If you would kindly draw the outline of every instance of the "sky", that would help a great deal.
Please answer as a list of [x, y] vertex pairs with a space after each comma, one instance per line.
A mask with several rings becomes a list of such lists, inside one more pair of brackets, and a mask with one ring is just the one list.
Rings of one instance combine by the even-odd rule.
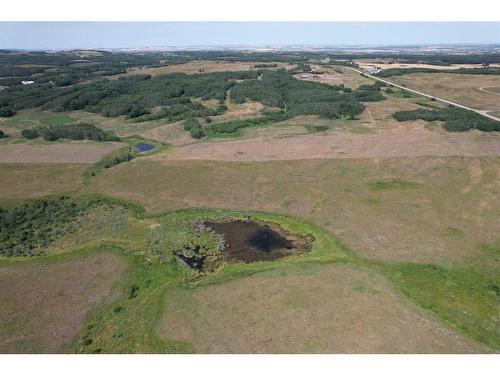
[[242, 45], [339, 45], [404, 45], [439, 44], [500, 44], [500, 22], [412, 22], [408, 23], [370, 22], [0, 22], [0, 49], [61, 49], [84, 48], [132, 48], [165, 46]]

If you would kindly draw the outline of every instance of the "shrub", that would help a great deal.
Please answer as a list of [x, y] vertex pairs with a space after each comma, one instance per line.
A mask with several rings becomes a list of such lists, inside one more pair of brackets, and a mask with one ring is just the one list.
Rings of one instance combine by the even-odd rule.
[[28, 129], [23, 129], [21, 133], [23, 138], [28, 139], [32, 139], [36, 138], [40, 136], [40, 132], [39, 131], [37, 128], [26, 128]]
[[8, 107], [4, 107], [0, 108], [0, 117], [12, 117], [15, 113], [16, 112], [12, 109]]
[[205, 132], [199, 123], [196, 119], [189, 119], [184, 121], [184, 130], [189, 131], [192, 137], [196, 139], [198, 139], [203, 138], [206, 134]]
[[4, 209], [0, 208], [0, 255], [9, 256], [43, 255], [42, 248], [49, 245], [57, 238], [76, 229], [76, 219], [88, 208], [88, 204], [78, 203], [65, 196], [57, 198], [49, 198], [30, 201], [9, 209]]
[[104, 163], [104, 168], [110, 168], [118, 164], [132, 160], [135, 158], [135, 152], [130, 149], [123, 153], [113, 157]]
[[384, 96], [380, 92], [382, 87], [386, 86], [385, 83], [379, 82], [378, 81], [371, 85], [360, 85], [354, 92], [355, 96], [359, 101], [366, 102], [371, 102], [384, 100]]
[[132, 299], [137, 297], [139, 289], [139, 286], [135, 284], [134, 284], [130, 286], [128, 292], [128, 299]]
[[196, 139], [200, 139], [204, 137], [206, 134], [204, 130], [203, 130], [200, 125], [199, 127], [193, 128], [190, 131], [191, 136]]

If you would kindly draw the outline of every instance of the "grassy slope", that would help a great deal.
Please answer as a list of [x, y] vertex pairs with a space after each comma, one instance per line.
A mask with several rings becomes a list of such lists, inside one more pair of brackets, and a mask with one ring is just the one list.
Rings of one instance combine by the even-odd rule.
[[[145, 234], [144, 230], [134, 232], [128, 242], [116, 241], [116, 235], [111, 229], [106, 233], [101, 233], [100, 244], [88, 239], [88, 232], [82, 231], [81, 240], [74, 245], [74, 250], [87, 244], [96, 249], [113, 249], [125, 254], [131, 266], [131, 273], [122, 283], [123, 299], [112, 305], [104, 305], [96, 311], [75, 346], [77, 352], [114, 352], [118, 353], [133, 352], [141, 353], [162, 352], [190, 352], [194, 349], [189, 344], [172, 340], [160, 340], [156, 334], [156, 328], [163, 309], [165, 293], [180, 288], [191, 288], [206, 285], [214, 285], [260, 272], [292, 266], [306, 268], [312, 264], [338, 262], [350, 262], [378, 270], [387, 276], [402, 293], [462, 332], [496, 349], [500, 348], [497, 314], [499, 306], [498, 297], [495, 287], [500, 280], [492, 274], [477, 272], [478, 264], [462, 267], [449, 268], [412, 264], [386, 264], [368, 261], [356, 256], [331, 235], [314, 224], [296, 219], [290, 216], [258, 212], [234, 212], [227, 210], [185, 210], [151, 215], [145, 214], [139, 207], [128, 204], [136, 218], [131, 216], [129, 220], [144, 220], [144, 228], [155, 222], [168, 227], [178, 222], [199, 217], [207, 218], [250, 215], [258, 219], [279, 223], [284, 229], [299, 233], [312, 233], [316, 239], [312, 252], [302, 256], [290, 257], [280, 261], [249, 264], [235, 264], [227, 265], [217, 272], [194, 283], [189, 279], [181, 264], [169, 262], [162, 264], [147, 261], [139, 249], [144, 248]], [[485, 262], [491, 264], [491, 256], [498, 251], [494, 248], [485, 255]], [[131, 293], [133, 285], [139, 289], [136, 293]], [[174, 230], [169, 235], [175, 235]]]
[[446, 265], [459, 264], [466, 258], [476, 255], [478, 244], [495, 242], [498, 237], [495, 219], [500, 211], [498, 201], [492, 198], [500, 192], [497, 177], [497, 158], [398, 158], [374, 160], [323, 160], [251, 162], [170, 161], [164, 162], [141, 160], [118, 166], [93, 179], [87, 190], [138, 202], [150, 211], [172, 210], [189, 207], [201, 207], [267, 211], [284, 213], [311, 220], [334, 233], [359, 254], [372, 259], [396, 262], [411, 262], [434, 263]]
[[[497, 159], [435, 158], [421, 158], [414, 160], [367, 161], [325, 161], [246, 163], [213, 163], [209, 162], [165, 163], [136, 162], [114, 168], [95, 178], [88, 178], [82, 192], [90, 191], [137, 201], [156, 212], [187, 207], [220, 207], [274, 211], [308, 218], [308, 223], [289, 216], [256, 212], [250, 213], [265, 220], [279, 222], [287, 229], [302, 233], [313, 232], [317, 239], [314, 251], [309, 254], [272, 263], [240, 264], [231, 265], [200, 281], [197, 285], [217, 284], [263, 271], [287, 266], [292, 263], [305, 268], [310, 264], [344, 261], [357, 263], [377, 270], [390, 279], [401, 293], [460, 331], [498, 350], [500, 346], [499, 308], [498, 247], [478, 244], [495, 240], [494, 222], [500, 210], [492, 196], [498, 193], [496, 184]], [[116, 241], [116, 233], [106, 232], [89, 244], [86, 250], [104, 249], [125, 252], [132, 270], [121, 286], [124, 292], [124, 298], [114, 305], [102, 305], [94, 314], [74, 349], [85, 352], [189, 352], [194, 349], [187, 343], [160, 340], [155, 334], [167, 290], [197, 287], [183, 279], [184, 273], [171, 264], [146, 264], [142, 255], [129, 254], [143, 248], [147, 227], [140, 224], [137, 230], [123, 229], [129, 234], [125, 241]], [[11, 204], [17, 200], [29, 197], [75, 191], [81, 188], [82, 170], [73, 166], [11, 166], [3, 165], [4, 184], [0, 183], [2, 202]], [[196, 216], [239, 215], [243, 213], [226, 210], [191, 210], [148, 216], [138, 208], [133, 208], [138, 218], [168, 224], [169, 220]], [[17, 130], [39, 123], [65, 121], [69, 118], [26, 111], [8, 125]], [[392, 252], [403, 249], [418, 250], [426, 255], [421, 259], [413, 259], [397, 254], [393, 257], [382, 251], [385, 246]], [[138, 296], [128, 299], [127, 292], [133, 284], [139, 287]], [[389, 243], [368, 242], [382, 232]], [[470, 170], [477, 167], [477, 160], [482, 171], [478, 182]], [[352, 252], [332, 236], [332, 231], [357, 252]], [[56, 255], [31, 261], [51, 261], [67, 255]], [[76, 237], [74, 248], [67, 249], [74, 252], [83, 245]], [[96, 228], [87, 228], [85, 234], [88, 238]], [[379, 249], [375, 256], [363, 251]], [[114, 312], [115, 306], [122, 306], [122, 311]], [[436, 248], [441, 254], [431, 254]], [[90, 337], [92, 343], [84, 345]]]

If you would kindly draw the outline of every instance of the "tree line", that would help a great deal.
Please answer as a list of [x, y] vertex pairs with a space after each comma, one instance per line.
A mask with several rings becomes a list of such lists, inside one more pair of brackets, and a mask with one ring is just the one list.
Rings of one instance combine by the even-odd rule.
[[435, 121], [444, 121], [444, 127], [447, 131], [458, 132], [468, 131], [474, 129], [487, 132], [494, 131], [500, 131], [500, 122], [487, 118], [475, 112], [452, 106], [449, 106], [443, 109], [436, 109], [432, 110], [428, 109], [420, 109], [409, 111], [399, 111], [394, 113], [393, 116], [397, 121], [408, 121], [421, 119], [422, 120], [430, 122]]
[[34, 139], [40, 137], [47, 141], [55, 141], [59, 139], [84, 140], [91, 140], [99, 142], [103, 142], [120, 141], [120, 138], [113, 135], [91, 124], [50, 124], [52, 125], [39, 126], [31, 128], [23, 129], [21, 133], [24, 139]]
[[500, 75], [500, 68], [491, 68], [487, 67], [479, 68], [470, 68], [448, 69], [417, 68], [391, 68], [383, 70], [375, 75], [386, 78], [393, 76], [401, 76], [406, 74], [419, 73], [440, 73], [463, 74], [491, 75]]

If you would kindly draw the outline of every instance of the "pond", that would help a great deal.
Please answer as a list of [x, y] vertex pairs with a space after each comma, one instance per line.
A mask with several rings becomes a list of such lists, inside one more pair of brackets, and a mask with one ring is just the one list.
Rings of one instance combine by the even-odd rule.
[[287, 232], [276, 226], [272, 227], [267, 224], [249, 220], [232, 220], [219, 222], [211, 221], [206, 221], [204, 224], [216, 232], [223, 235], [226, 243], [226, 247], [223, 253], [224, 258], [230, 262], [242, 262], [249, 263], [259, 261], [268, 261], [277, 259], [294, 254], [298, 254], [310, 250], [312, 245], [312, 238], [292, 234]]
[[140, 143], [136, 145], [136, 148], [138, 152], [142, 153], [150, 151], [154, 149], [154, 145], [146, 143]]

